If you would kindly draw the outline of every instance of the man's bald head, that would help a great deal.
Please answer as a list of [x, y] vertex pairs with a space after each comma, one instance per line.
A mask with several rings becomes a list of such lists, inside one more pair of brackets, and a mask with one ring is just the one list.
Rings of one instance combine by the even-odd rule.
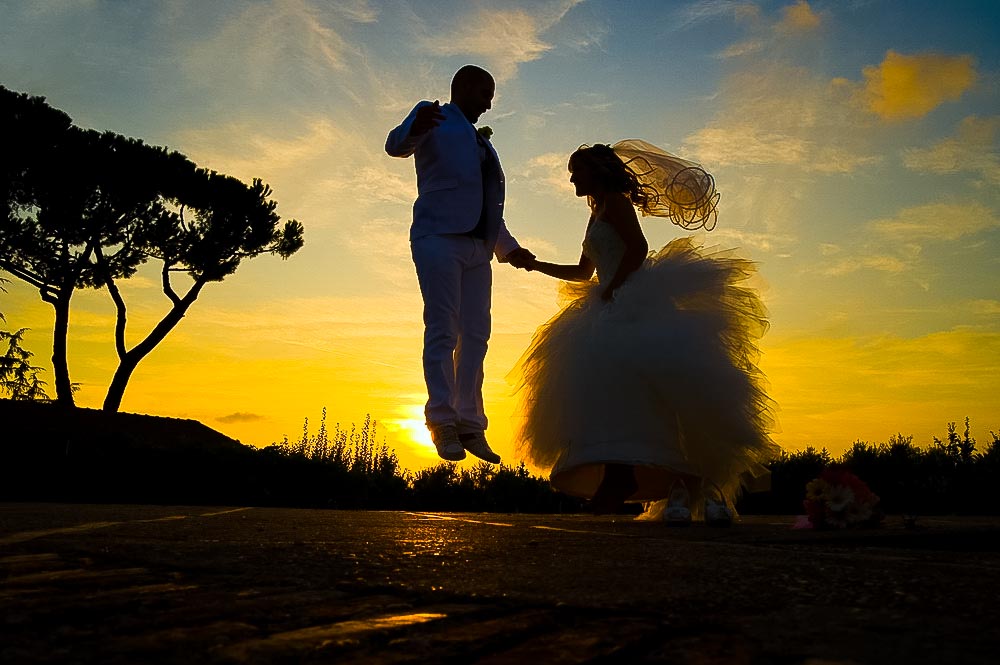
[[484, 69], [475, 65], [469, 64], [460, 68], [453, 77], [451, 84], [451, 90], [453, 97], [457, 89], [478, 85], [485, 82], [491, 83], [495, 85], [494, 79], [490, 73]]
[[463, 113], [470, 122], [475, 123], [484, 112], [490, 109], [495, 92], [495, 82], [491, 74], [485, 70], [475, 65], [465, 65], [456, 72], [451, 82], [451, 101], [461, 109]]

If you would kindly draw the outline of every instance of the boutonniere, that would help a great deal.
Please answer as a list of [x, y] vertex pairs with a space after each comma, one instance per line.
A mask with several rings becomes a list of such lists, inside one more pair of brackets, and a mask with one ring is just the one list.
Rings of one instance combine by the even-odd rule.
[[480, 136], [484, 139], [488, 141], [490, 140], [494, 132], [490, 126], [483, 126], [476, 129]]

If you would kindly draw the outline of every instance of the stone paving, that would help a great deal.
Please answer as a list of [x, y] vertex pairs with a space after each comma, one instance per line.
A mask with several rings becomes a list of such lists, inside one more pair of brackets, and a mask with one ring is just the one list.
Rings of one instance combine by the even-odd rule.
[[854, 532], [791, 531], [791, 518], [751, 517], [729, 529], [677, 528], [613, 517], [359, 512], [256, 508], [0, 504], [0, 663], [500, 663], [665, 662], [701, 665], [719, 663], [994, 663], [1000, 647], [1000, 519], [923, 518], [915, 530], [890, 517], [882, 529]]

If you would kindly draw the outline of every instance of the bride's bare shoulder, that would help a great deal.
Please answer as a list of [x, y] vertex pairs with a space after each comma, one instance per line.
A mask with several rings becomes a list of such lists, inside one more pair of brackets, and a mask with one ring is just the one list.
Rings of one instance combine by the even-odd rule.
[[621, 223], [636, 222], [637, 220], [635, 209], [628, 197], [620, 193], [615, 193], [608, 196], [604, 203], [603, 217], [612, 224]]

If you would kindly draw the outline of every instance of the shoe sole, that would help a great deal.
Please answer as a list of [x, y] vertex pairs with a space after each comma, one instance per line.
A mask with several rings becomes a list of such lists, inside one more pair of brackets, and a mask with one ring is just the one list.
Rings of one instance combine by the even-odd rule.
[[454, 453], [450, 453], [445, 451], [441, 449], [438, 449], [438, 454], [440, 458], [446, 461], [450, 461], [455, 462], [464, 460], [466, 457], [466, 453], [464, 449]]
[[471, 455], [483, 461], [493, 464], [500, 464], [501, 459], [498, 455], [495, 459], [481, 456], [471, 451], [468, 451]]

